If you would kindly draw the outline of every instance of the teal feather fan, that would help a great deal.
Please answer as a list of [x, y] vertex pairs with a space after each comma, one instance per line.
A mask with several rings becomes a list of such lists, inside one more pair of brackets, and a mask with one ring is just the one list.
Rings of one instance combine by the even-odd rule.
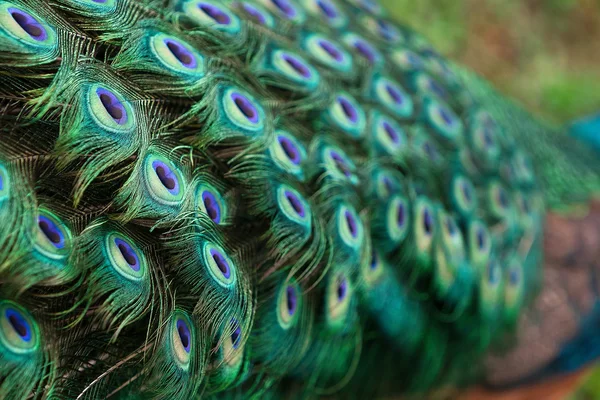
[[537, 120], [490, 89], [481, 79], [445, 60], [418, 34], [389, 20], [375, 0], [0, 0], [0, 398], [103, 399], [281, 398], [423, 396], [442, 387], [461, 390], [484, 379], [487, 353], [508, 350], [521, 329], [520, 320], [543, 287], [545, 221], [548, 209], [564, 209], [599, 193], [600, 173], [596, 155], [571, 138]]

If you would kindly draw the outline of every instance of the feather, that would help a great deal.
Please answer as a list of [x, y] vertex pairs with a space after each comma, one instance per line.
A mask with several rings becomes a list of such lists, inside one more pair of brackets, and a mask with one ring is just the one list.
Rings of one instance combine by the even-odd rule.
[[[542, 379], [579, 368], [600, 355], [593, 333], [597, 322], [597, 210], [591, 206], [584, 222], [553, 224], [549, 210], [570, 210], [600, 193], [597, 154], [556, 127], [540, 122], [436, 51], [423, 36], [395, 22], [375, 0], [0, 0], [0, 325], [0, 398], [100, 399], [391, 398], [454, 394], [483, 381], [517, 384]], [[569, 232], [545, 247], [545, 240]]]

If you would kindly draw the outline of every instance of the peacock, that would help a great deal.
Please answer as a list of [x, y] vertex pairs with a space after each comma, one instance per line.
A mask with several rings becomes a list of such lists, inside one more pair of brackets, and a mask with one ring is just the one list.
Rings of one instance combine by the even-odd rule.
[[476, 385], [499, 391], [553, 380], [582, 369], [600, 357], [600, 260], [600, 205], [593, 200], [600, 192], [600, 162], [597, 152], [583, 139], [533, 116], [474, 73], [439, 54], [420, 33], [395, 22], [375, 0], [0, 0], [0, 399], [186, 399], [455, 398]]

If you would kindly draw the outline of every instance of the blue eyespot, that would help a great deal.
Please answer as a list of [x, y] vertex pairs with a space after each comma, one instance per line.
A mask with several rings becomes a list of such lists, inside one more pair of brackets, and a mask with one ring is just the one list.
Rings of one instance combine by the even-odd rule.
[[171, 194], [175, 196], [179, 194], [180, 190], [180, 185], [176, 175], [167, 164], [159, 160], [154, 160], [152, 163], [152, 167], [164, 188], [168, 190]]
[[337, 291], [337, 295], [338, 301], [342, 301], [346, 297], [347, 293], [348, 286], [346, 278], [343, 276], [341, 276], [338, 283]]
[[295, 289], [294, 286], [288, 286], [286, 289], [286, 295], [287, 301], [286, 303], [288, 312], [291, 317], [295, 314], [297, 305], [297, 294]]
[[306, 212], [303, 204], [299, 198], [293, 193], [289, 191], [285, 191], [285, 196], [289, 203], [292, 207], [298, 216], [302, 218], [306, 215]]
[[255, 23], [272, 28], [274, 25], [274, 21], [272, 15], [268, 14], [267, 11], [262, 9], [255, 5], [245, 1], [240, 4], [243, 10]]
[[369, 266], [372, 270], [376, 269], [379, 265], [379, 257], [375, 251], [373, 251], [371, 256], [371, 260]]
[[115, 232], [107, 235], [105, 241], [105, 249], [107, 257], [111, 267], [118, 273], [126, 279], [134, 281], [139, 281], [147, 279], [148, 271], [148, 265], [145, 256], [136, 244], [130, 239], [121, 234]]
[[427, 236], [431, 236], [433, 234], [434, 224], [433, 216], [431, 211], [429, 207], [427, 207], [427, 206], [423, 208], [422, 213], [422, 225], [423, 231]]
[[12, 328], [18, 335], [21, 339], [26, 342], [30, 342], [32, 338], [32, 333], [31, 328], [27, 320], [16, 310], [8, 307], [5, 311], [5, 317], [8, 321]]
[[203, 246], [203, 257], [205, 266], [209, 273], [216, 283], [225, 288], [232, 288], [236, 281], [236, 273], [235, 266], [233, 262], [221, 247], [213, 243], [205, 242]]
[[235, 328], [231, 335], [231, 341], [233, 348], [234, 349], [238, 349], [240, 345], [241, 341], [241, 328], [235, 319], [232, 320], [232, 326], [233, 324]]
[[194, 55], [189, 51], [179, 42], [173, 39], [164, 39], [164, 43], [173, 55], [183, 66], [187, 68], [192, 69], [196, 68], [198, 63]]
[[225, 25], [231, 23], [231, 17], [217, 7], [211, 4], [205, 3], [201, 3], [197, 5], [203, 12], [211, 18], [218, 24]]
[[41, 42], [45, 41], [48, 37], [48, 34], [46, 30], [43, 25], [38, 22], [33, 16], [23, 10], [11, 7], [8, 11], [14, 20], [30, 37], [36, 41]]
[[65, 238], [61, 230], [53, 220], [44, 215], [38, 215], [38, 227], [50, 242], [58, 249], [64, 248], [65, 244]]
[[295, 144], [288, 138], [284, 136], [278, 136], [278, 140], [281, 146], [288, 158], [292, 163], [297, 165], [301, 163], [302, 159], [299, 151]]
[[240, 21], [237, 16], [217, 2], [213, 1], [204, 1], [190, 0], [182, 6], [182, 11], [197, 23], [208, 28], [224, 32], [228, 34], [237, 34], [240, 30]]
[[381, 54], [372, 44], [362, 37], [357, 34], [351, 32], [346, 34], [342, 38], [343, 42], [349, 47], [354, 49], [358, 55], [367, 60], [369, 64], [373, 65], [377, 65], [381, 63], [383, 59]]
[[102, 105], [106, 111], [115, 122], [119, 125], [125, 125], [128, 120], [128, 116], [127, 111], [121, 101], [117, 98], [115, 94], [108, 90], [103, 88], [99, 88], [95, 91]]
[[176, 324], [179, 338], [184, 349], [188, 353], [190, 353], [191, 345], [191, 335], [190, 330], [188, 326], [184, 320], [178, 319]]
[[224, 278], [229, 279], [231, 275], [231, 270], [228, 262], [224, 256], [216, 249], [211, 249], [210, 254], [216, 265], [220, 271]]
[[287, 64], [295, 71], [305, 78], [311, 78], [311, 72], [307, 65], [297, 57], [293, 55], [285, 53], [282, 57]]
[[136, 272], [140, 270], [140, 265], [139, 258], [137, 254], [130, 244], [123, 240], [124, 239], [116, 238], [114, 240], [115, 245], [119, 251], [121, 255], [131, 269]]
[[59, 217], [49, 211], [42, 208], [38, 211], [37, 220], [37, 227], [32, 238], [35, 249], [44, 256], [54, 260], [59, 260], [64, 259], [70, 255], [72, 240], [71, 231]]
[[262, 4], [278, 15], [288, 20], [299, 24], [303, 23], [306, 17], [302, 9], [301, 9], [295, 4], [289, 0], [260, 0]]
[[208, 215], [215, 223], [219, 224], [221, 220], [221, 211], [219, 203], [213, 193], [208, 191], [204, 191], [201, 196], [204, 206]]

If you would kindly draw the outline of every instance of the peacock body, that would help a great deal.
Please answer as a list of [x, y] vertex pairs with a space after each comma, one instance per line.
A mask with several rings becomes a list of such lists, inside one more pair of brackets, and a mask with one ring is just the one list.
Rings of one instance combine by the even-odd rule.
[[[413, 394], [420, 398], [438, 389], [460, 390], [484, 379], [502, 386], [563, 373], [565, 362], [574, 370], [578, 334], [598, 329], [597, 289], [591, 278], [599, 266], [594, 258], [568, 258], [580, 275], [562, 273], [568, 241], [556, 241], [551, 263], [544, 256], [544, 242], [563, 231], [564, 220], [547, 224], [548, 212], [586, 203], [600, 190], [600, 166], [596, 155], [583, 144], [533, 117], [495, 92], [479, 78], [442, 57], [416, 32], [392, 22], [374, 0], [0, 0], [0, 398], [98, 399], [287, 398], [366, 398]], [[579, 249], [579, 255], [597, 254], [598, 218], [585, 220], [588, 247]], [[520, 332], [540, 326], [540, 318], [554, 329], [544, 340]], [[537, 299], [561, 292], [564, 307], [542, 307]], [[520, 365], [520, 371], [507, 377], [505, 365]], [[534, 341], [545, 351], [523, 346]], [[579, 305], [564, 305], [586, 295]]]

